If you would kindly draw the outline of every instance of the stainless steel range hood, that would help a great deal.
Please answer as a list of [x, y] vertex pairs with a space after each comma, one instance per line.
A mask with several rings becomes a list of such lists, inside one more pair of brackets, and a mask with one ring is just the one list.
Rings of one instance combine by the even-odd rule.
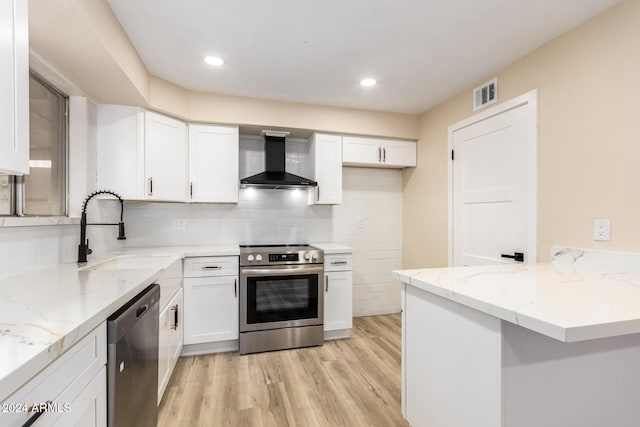
[[270, 131], [263, 131], [265, 138], [265, 171], [249, 177], [241, 179], [240, 184], [241, 188], [252, 187], [271, 189], [308, 188], [317, 186], [317, 182], [297, 175], [286, 172], [285, 166], [286, 162], [285, 143], [285, 137], [288, 133], [284, 132]]

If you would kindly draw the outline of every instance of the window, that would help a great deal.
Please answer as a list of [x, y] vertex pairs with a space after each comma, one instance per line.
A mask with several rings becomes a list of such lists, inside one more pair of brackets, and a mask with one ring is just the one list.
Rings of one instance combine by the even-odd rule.
[[33, 73], [30, 76], [29, 96], [30, 100], [30, 174], [23, 177], [0, 174], [0, 215], [62, 216], [66, 214], [67, 187], [66, 182], [67, 171], [66, 160], [67, 134], [67, 112], [68, 98]]

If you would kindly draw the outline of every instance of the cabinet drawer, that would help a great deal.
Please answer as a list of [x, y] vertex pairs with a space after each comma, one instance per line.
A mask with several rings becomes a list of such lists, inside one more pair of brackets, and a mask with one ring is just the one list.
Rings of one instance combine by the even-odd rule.
[[184, 262], [184, 277], [198, 277], [221, 276], [237, 276], [239, 273], [239, 257], [235, 256], [230, 256], [228, 257], [200, 257], [186, 258]]
[[352, 254], [332, 254], [330, 255], [324, 255], [324, 270], [328, 272], [329, 271], [352, 271]]
[[[93, 378], [106, 365], [106, 323], [103, 323], [76, 344], [64, 354], [2, 403], [8, 407], [22, 405], [30, 406], [51, 401], [57, 410], [43, 414], [38, 420], [39, 425], [49, 425], [62, 415], [65, 410], [73, 410], [73, 407], [66, 408]], [[0, 413], [0, 426], [20, 426], [27, 421], [31, 414], [23, 412], [15, 413]]]

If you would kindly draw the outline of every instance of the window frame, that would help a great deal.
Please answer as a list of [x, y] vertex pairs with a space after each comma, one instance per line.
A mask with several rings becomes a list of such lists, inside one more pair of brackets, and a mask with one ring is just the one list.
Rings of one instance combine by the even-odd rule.
[[[33, 79], [48, 90], [62, 98], [63, 102], [63, 113], [61, 117], [61, 122], [62, 144], [61, 151], [56, 154], [61, 160], [63, 170], [62, 173], [64, 180], [62, 201], [63, 212], [59, 214], [46, 215], [42, 214], [25, 214], [26, 205], [24, 176], [13, 175], [9, 175], [9, 186], [11, 187], [10, 202], [10, 212], [6, 214], [0, 214], [0, 224], [7, 225], [18, 225], [7, 219], [14, 218], [26, 218], [33, 219], [42, 218], [48, 225], [54, 218], [64, 219], [69, 217], [69, 165], [70, 161], [69, 156], [69, 96], [57, 88], [46, 79], [32, 69], [29, 69], [29, 80]], [[37, 225], [37, 221], [30, 221], [24, 225]], [[58, 223], [67, 223], [62, 220]], [[31, 138], [30, 140], [30, 150], [31, 148]]]

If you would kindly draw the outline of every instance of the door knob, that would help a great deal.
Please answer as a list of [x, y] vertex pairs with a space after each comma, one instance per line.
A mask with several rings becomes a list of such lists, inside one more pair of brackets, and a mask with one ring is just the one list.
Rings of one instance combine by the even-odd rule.
[[520, 252], [516, 252], [512, 255], [506, 254], [501, 254], [501, 257], [504, 258], [512, 259], [517, 262], [524, 262], [524, 253]]

